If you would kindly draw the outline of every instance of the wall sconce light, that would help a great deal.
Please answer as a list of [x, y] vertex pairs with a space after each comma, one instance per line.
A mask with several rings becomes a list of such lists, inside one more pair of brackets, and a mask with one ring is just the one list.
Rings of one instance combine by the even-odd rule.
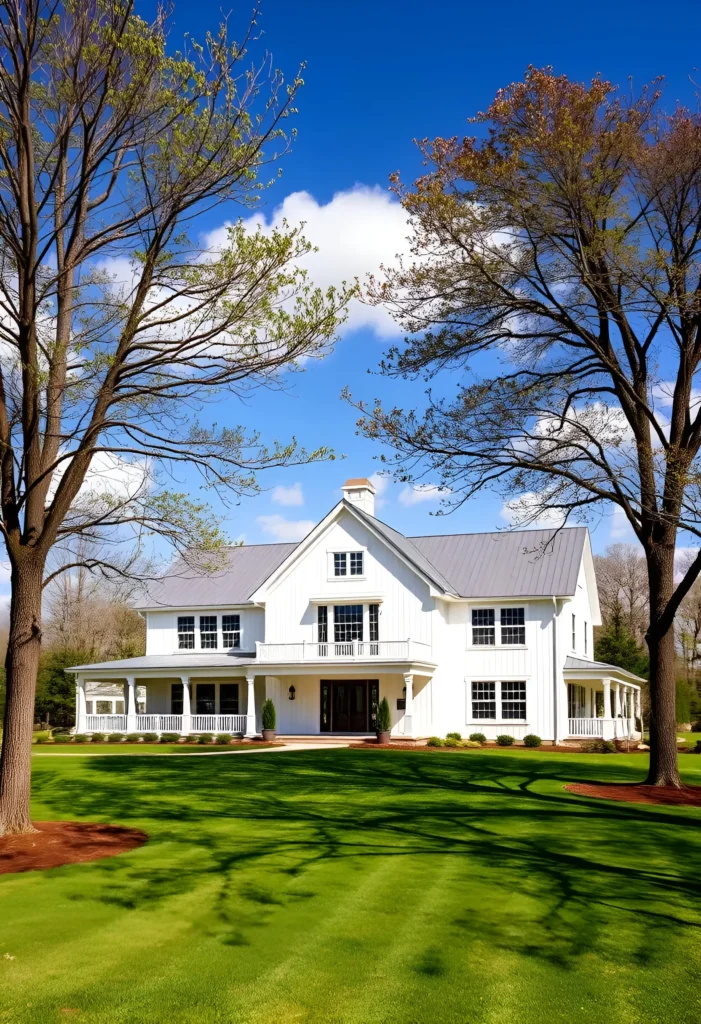
[[288, 692], [289, 696], [289, 700], [293, 701], [295, 699], [296, 691], [294, 685], [290, 685]]
[[406, 686], [404, 686], [402, 690], [404, 697], [406, 696]]

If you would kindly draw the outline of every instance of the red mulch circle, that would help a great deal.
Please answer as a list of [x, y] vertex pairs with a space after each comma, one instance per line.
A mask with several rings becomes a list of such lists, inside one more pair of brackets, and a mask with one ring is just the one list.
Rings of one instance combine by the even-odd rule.
[[149, 837], [141, 830], [109, 825], [92, 823], [51, 821], [34, 823], [39, 832], [29, 834], [11, 835], [0, 838], [0, 874], [40, 870], [114, 856], [136, 848], [146, 843]]
[[565, 789], [576, 794], [612, 800], [647, 804], [701, 807], [701, 786], [687, 787], [680, 789], [670, 786], [659, 786], [628, 784], [603, 784], [575, 783], [566, 785]]

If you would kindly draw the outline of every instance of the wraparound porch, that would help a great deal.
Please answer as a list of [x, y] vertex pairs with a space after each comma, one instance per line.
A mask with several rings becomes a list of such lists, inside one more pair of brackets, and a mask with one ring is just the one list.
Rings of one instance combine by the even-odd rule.
[[[641, 691], [639, 684], [629, 681], [625, 677], [638, 678], [616, 669], [621, 678], [608, 678], [603, 671], [614, 666], [599, 665], [571, 658], [568, 663], [578, 662], [576, 666], [565, 667], [565, 676], [567, 691], [567, 734], [569, 738], [599, 738], [604, 740], [627, 739], [638, 739], [642, 737]], [[597, 669], [602, 673], [599, 678], [594, 677]]]

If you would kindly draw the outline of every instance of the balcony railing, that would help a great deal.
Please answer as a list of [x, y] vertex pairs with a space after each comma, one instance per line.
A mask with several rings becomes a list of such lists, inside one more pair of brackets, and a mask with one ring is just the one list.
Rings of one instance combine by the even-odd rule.
[[406, 640], [356, 641], [344, 642], [309, 642], [277, 643], [257, 642], [257, 661], [270, 663], [330, 660], [355, 661], [371, 660], [406, 661], [414, 659], [430, 659], [432, 651], [430, 644], [408, 639]]

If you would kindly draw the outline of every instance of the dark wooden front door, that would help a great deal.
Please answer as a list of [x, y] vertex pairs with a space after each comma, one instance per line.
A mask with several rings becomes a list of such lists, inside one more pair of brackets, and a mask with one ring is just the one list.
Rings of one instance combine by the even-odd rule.
[[325, 732], [364, 733], [373, 730], [376, 711], [378, 684], [376, 680], [350, 680], [338, 681], [321, 681], [320, 722], [320, 731]]

